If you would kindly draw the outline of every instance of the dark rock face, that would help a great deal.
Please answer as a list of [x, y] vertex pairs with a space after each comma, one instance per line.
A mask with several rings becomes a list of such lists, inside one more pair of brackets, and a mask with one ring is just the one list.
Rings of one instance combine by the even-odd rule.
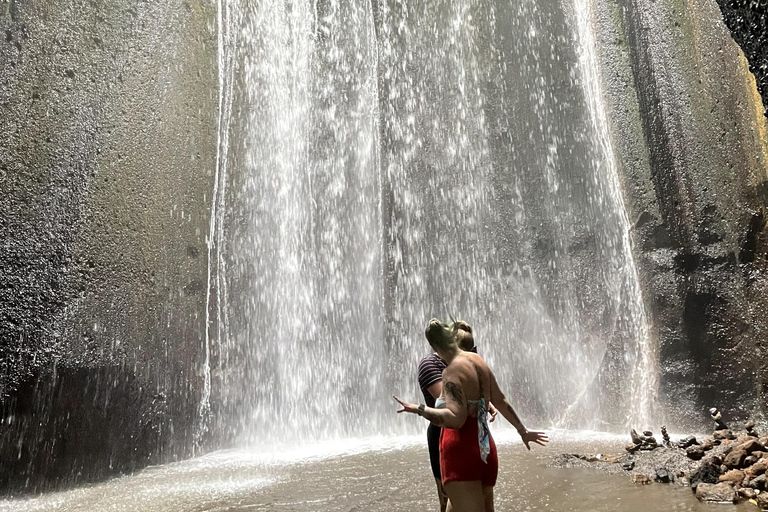
[[187, 1], [172, 7], [133, 0], [106, 2], [75, 1], [52, 10], [48, 1], [7, 2], [0, 9], [0, 124], [3, 128], [0, 144], [0, 415], [0, 489], [37, 490], [45, 482], [84, 481], [190, 453], [199, 393], [200, 341], [204, 334], [206, 272], [205, 244], [216, 147], [216, 35], [207, 28], [215, 25], [215, 10], [208, 2]]
[[633, 238], [646, 307], [652, 318], [654, 340], [658, 346], [660, 417], [675, 419], [675, 429], [698, 430], [708, 426], [699, 412], [716, 404], [721, 409], [725, 422], [740, 421], [757, 412], [763, 416], [766, 369], [764, 354], [768, 329], [768, 233], [766, 227], [768, 196], [768, 143], [762, 105], [746, 60], [731, 37], [713, 0], [691, 3], [681, 12], [678, 3], [670, 0], [616, 0], [599, 5], [603, 22], [601, 40], [602, 62], [609, 100], [608, 113], [622, 166], [627, 210], [634, 221]]
[[[768, 109], [768, 0], [717, 0], [723, 15], [724, 20], [734, 39], [742, 49], [750, 64], [750, 70], [755, 76], [758, 89], [762, 96], [764, 106]], [[765, 111], [768, 116], [768, 110]]]
[[691, 486], [694, 490], [700, 483], [713, 484], [717, 484], [722, 473], [719, 465], [709, 461], [705, 461], [695, 470], [691, 473], [690, 480]]

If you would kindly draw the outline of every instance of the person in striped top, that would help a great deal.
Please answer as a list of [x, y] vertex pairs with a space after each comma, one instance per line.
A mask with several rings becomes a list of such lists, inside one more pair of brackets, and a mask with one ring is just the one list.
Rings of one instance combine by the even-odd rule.
[[[418, 366], [418, 381], [427, 406], [434, 408], [436, 401], [442, 394], [442, 373], [447, 364], [434, 352], [421, 359]], [[430, 423], [427, 429], [427, 437], [431, 468], [436, 483], [441, 512], [445, 512], [447, 505], [448, 499], [441, 480], [439, 449], [441, 427]], [[460, 348], [466, 351], [477, 352], [471, 326], [465, 322], [460, 322], [457, 336]], [[489, 410], [491, 423], [495, 418], [498, 411], [491, 404]]]

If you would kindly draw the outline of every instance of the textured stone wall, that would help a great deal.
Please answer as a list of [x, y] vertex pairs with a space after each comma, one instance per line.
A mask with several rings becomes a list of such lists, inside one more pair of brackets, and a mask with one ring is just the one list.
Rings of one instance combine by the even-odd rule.
[[756, 79], [757, 87], [763, 98], [764, 111], [768, 117], [768, 0], [717, 0], [723, 15], [724, 21], [736, 42], [740, 47], [749, 61], [749, 67]]
[[766, 392], [765, 346], [768, 315], [766, 209], [768, 202], [768, 142], [762, 104], [746, 59], [724, 26], [718, 6], [712, 1], [653, 0], [620, 0], [599, 2], [597, 17], [606, 97], [633, 230], [634, 250], [640, 271], [659, 362], [658, 414], [661, 420], [678, 429], [701, 428], [706, 422], [705, 407], [719, 406], [729, 418], [740, 420], [752, 415], [763, 417]]
[[31, 490], [47, 485], [62, 485], [62, 479], [85, 480], [190, 453], [199, 396], [201, 348], [204, 339], [208, 217], [215, 166], [217, 99], [216, 3], [198, 0], [167, 3], [136, 0], [90, 1], [11, 0], [0, 3], [0, 239], [0, 461], [0, 488]]

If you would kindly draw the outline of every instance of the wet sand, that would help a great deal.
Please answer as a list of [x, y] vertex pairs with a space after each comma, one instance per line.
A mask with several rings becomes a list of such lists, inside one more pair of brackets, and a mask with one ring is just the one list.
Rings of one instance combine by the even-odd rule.
[[[87, 487], [20, 500], [0, 501], [0, 511], [37, 512], [45, 511], [134, 512], [287, 512], [291, 511], [346, 512], [378, 511], [427, 512], [437, 510], [433, 480], [429, 468], [427, 451], [418, 438], [403, 438], [345, 442], [312, 447], [275, 457], [237, 451], [221, 452], [189, 461], [148, 469], [134, 475]], [[701, 504], [694, 498], [690, 489], [673, 484], [633, 485], [626, 476], [609, 475], [590, 470], [546, 468], [551, 456], [563, 452], [599, 453], [619, 453], [621, 444], [618, 438], [584, 439], [575, 440], [556, 435], [549, 447], [528, 452], [510, 436], [499, 435], [500, 476], [496, 489], [497, 511], [628, 512], [712, 511], [712, 505]], [[754, 509], [753, 505], [723, 506], [718, 510], [740, 512]]]

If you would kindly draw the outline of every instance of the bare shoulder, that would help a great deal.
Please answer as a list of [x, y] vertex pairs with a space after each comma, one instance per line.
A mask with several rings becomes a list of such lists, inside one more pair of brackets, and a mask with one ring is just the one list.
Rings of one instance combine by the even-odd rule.
[[479, 368], [483, 370], [488, 370], [488, 365], [481, 356], [475, 353], [471, 352], [465, 352], [464, 355], [466, 361], [474, 366]]

